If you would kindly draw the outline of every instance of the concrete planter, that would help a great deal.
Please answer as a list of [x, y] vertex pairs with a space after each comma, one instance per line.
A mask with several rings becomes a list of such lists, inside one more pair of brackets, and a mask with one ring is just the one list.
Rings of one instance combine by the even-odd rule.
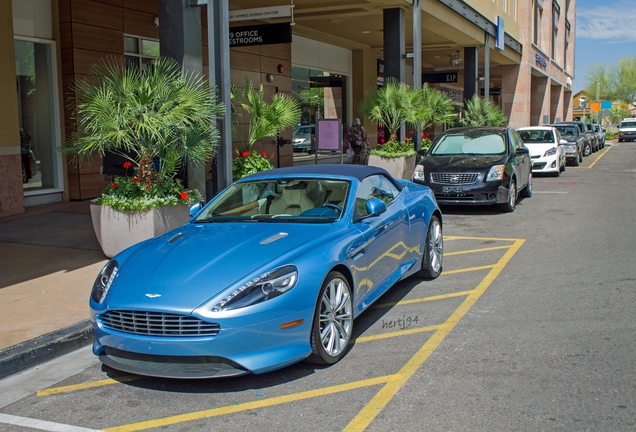
[[388, 172], [395, 178], [399, 178], [403, 179], [412, 180], [412, 176], [414, 171], [416, 158], [415, 155], [409, 157], [387, 158], [371, 155], [369, 154], [368, 165], [384, 168]]
[[138, 242], [157, 236], [186, 223], [190, 219], [188, 206], [181, 205], [161, 207], [144, 212], [122, 211], [116, 210], [111, 207], [91, 204], [90, 208], [92, 221], [95, 233], [99, 243], [105, 255], [111, 258], [118, 253]]

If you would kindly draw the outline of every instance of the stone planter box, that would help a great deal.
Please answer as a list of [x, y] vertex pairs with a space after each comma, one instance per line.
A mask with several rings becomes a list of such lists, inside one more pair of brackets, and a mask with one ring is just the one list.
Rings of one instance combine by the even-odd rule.
[[395, 178], [411, 180], [415, 167], [416, 156], [393, 158], [387, 158], [371, 155], [369, 155], [368, 165], [384, 168], [388, 172]]
[[99, 243], [105, 255], [110, 258], [132, 245], [147, 239], [157, 236], [184, 224], [190, 219], [188, 206], [181, 205], [161, 207], [144, 212], [122, 211], [116, 210], [111, 207], [91, 204], [90, 208], [92, 221], [95, 233]]

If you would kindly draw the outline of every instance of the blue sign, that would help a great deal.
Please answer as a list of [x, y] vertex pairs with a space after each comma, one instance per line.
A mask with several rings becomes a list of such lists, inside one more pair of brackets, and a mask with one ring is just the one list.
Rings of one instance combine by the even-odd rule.
[[504, 39], [505, 35], [504, 30], [504, 21], [502, 17], [498, 16], [497, 18], [495, 48], [503, 51], [504, 49]]
[[547, 67], [547, 63], [546, 59], [545, 59], [537, 53], [535, 55], [536, 62], [540, 65], [545, 68]]
[[612, 107], [612, 101], [601, 101], [601, 109], [604, 110], [610, 110]]

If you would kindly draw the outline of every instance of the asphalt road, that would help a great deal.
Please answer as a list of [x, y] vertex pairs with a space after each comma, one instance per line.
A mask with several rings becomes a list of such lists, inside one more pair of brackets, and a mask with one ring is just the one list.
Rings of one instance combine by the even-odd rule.
[[535, 177], [533, 197], [520, 201], [514, 213], [500, 213], [490, 208], [444, 208], [445, 257], [444, 274], [431, 283], [412, 279], [401, 282], [355, 322], [355, 341], [346, 357], [334, 366], [323, 369], [301, 363], [269, 374], [222, 380], [184, 381], [132, 377], [102, 367], [86, 348], [12, 378], [0, 381], [0, 431], [60, 430], [145, 430], [155, 428], [171, 431], [316, 431], [547, 431], [632, 431], [636, 429], [636, 313], [636, 269], [634, 265], [636, 212], [636, 143], [618, 143], [586, 158], [580, 167], [570, 167], [559, 177]]

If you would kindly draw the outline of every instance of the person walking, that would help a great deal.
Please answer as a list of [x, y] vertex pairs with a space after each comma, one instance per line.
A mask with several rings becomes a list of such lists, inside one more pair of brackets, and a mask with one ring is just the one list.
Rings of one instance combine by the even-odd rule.
[[367, 164], [367, 160], [369, 148], [367, 140], [367, 134], [361, 123], [359, 118], [354, 118], [352, 126], [348, 129], [348, 140], [354, 153], [352, 163], [357, 164]]

